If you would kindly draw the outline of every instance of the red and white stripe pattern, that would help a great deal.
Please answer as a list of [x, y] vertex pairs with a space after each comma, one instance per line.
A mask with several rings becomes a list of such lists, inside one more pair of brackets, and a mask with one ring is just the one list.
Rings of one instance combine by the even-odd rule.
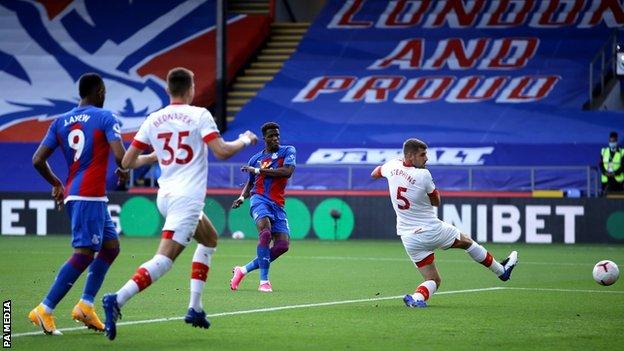
[[202, 311], [203, 307], [201, 299], [202, 293], [206, 282], [210, 267], [212, 256], [216, 249], [213, 247], [207, 247], [199, 243], [193, 257], [191, 273], [190, 288], [190, 297], [189, 308], [193, 308], [197, 312]]

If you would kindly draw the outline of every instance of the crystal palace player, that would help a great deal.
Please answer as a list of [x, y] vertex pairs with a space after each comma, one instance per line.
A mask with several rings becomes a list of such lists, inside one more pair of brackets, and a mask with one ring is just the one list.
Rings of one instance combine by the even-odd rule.
[[[45, 137], [33, 157], [33, 163], [38, 172], [52, 185], [52, 195], [60, 208], [64, 204], [71, 223], [73, 254], [60, 269], [47, 295], [40, 305], [31, 311], [28, 317], [34, 324], [40, 326], [46, 334], [61, 335], [56, 328], [52, 311], [86, 268], [90, 267], [82, 297], [72, 312], [72, 318], [83, 323], [89, 328], [104, 331], [104, 326], [95, 313], [93, 305], [94, 298], [100, 288], [108, 269], [119, 253], [118, 236], [106, 205], [107, 199], [105, 190], [109, 153], [109, 149], [113, 152], [116, 162], [120, 165], [125, 150], [120, 138], [120, 126], [116, 117], [109, 111], [102, 108], [105, 97], [105, 87], [101, 76], [90, 72], [80, 77], [79, 92], [81, 99], [79, 106], [56, 118], [52, 123]], [[68, 165], [69, 173], [65, 187], [49, 167], [47, 160], [59, 145]], [[117, 173], [124, 182], [127, 173], [118, 168]]]
[[[199, 232], [215, 232], [213, 228], [209, 230], [201, 227], [210, 225], [203, 213], [207, 181], [207, 148], [213, 151], [218, 159], [228, 159], [246, 146], [257, 142], [257, 136], [249, 131], [240, 135], [238, 140], [226, 142], [220, 136], [215, 123], [209, 111], [204, 108], [189, 105], [192, 101], [195, 93], [193, 73], [186, 68], [174, 68], [167, 75], [167, 88], [170, 99], [170, 105], [149, 115], [136, 134], [133, 142], [123, 158], [122, 164], [129, 168], [135, 168], [137, 159], [141, 153], [151, 145], [154, 149], [161, 168], [161, 175], [158, 180], [160, 186], [157, 198], [158, 209], [165, 218], [160, 244], [155, 255], [137, 269], [133, 277], [120, 289], [114, 294], [108, 294], [103, 297], [103, 304], [106, 315], [105, 327], [107, 337], [112, 341], [116, 335], [116, 322], [120, 315], [120, 308], [132, 297], [149, 286], [171, 269], [173, 262], [189, 243], [199, 224]], [[184, 320], [191, 325], [206, 328], [210, 326], [200, 302], [202, 290], [207, 276], [212, 255], [215, 249], [216, 240], [209, 240], [209, 236], [196, 236], [198, 243], [192, 262], [191, 305]]]
[[[233, 202], [232, 208], [238, 208], [251, 194], [250, 212], [256, 224], [258, 232], [257, 256], [246, 265], [234, 267], [230, 286], [231, 290], [237, 290], [240, 283], [246, 274], [256, 269], [260, 268], [260, 282], [258, 290], [262, 292], [272, 292], [272, 287], [268, 277], [270, 263], [289, 250], [289, 228], [284, 207], [284, 191], [288, 180], [294, 172], [296, 157], [296, 149], [292, 146], [280, 146], [279, 124], [270, 121], [262, 126], [262, 131], [265, 144], [265, 148], [250, 159], [247, 166], [242, 166], [241, 170], [249, 173], [249, 178], [240, 197]], [[273, 241], [273, 246], [269, 247], [271, 241]]]
[[371, 175], [375, 180], [383, 177], [387, 178], [392, 204], [397, 216], [397, 235], [400, 236], [407, 253], [422, 275], [425, 281], [418, 286], [414, 294], [405, 296], [404, 301], [407, 307], [426, 307], [426, 301], [439, 288], [441, 279], [434, 262], [434, 249], [463, 248], [476, 261], [487, 267], [498, 276], [501, 280], [506, 281], [510, 278], [511, 273], [517, 262], [517, 252], [513, 251], [503, 262], [499, 263], [493, 257], [485, 248], [472, 240], [468, 235], [461, 233], [457, 228], [438, 219], [433, 206], [439, 206], [441, 200], [430, 173], [425, 167], [427, 159], [427, 144], [417, 139], [409, 139], [403, 143], [404, 160], [393, 160], [375, 168]]

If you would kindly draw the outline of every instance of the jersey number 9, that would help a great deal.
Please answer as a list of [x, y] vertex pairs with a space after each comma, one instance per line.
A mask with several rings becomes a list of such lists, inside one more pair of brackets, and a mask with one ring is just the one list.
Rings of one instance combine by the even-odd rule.
[[75, 150], [73, 161], [75, 162], [79, 159], [82, 154], [85, 144], [85, 136], [83, 131], [79, 129], [73, 129], [68, 135], [68, 143], [70, 148]]

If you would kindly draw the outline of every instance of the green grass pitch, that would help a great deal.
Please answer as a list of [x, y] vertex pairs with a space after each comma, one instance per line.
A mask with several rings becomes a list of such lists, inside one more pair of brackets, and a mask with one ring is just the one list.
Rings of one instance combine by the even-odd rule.
[[[624, 267], [624, 247], [595, 245], [484, 245], [500, 260], [513, 248], [519, 251], [519, 262], [509, 283], [502, 283], [487, 269], [475, 263], [461, 250], [438, 251], [435, 259], [443, 279], [441, 289], [430, 301], [428, 309], [407, 309], [399, 296], [412, 292], [422, 279], [408, 259], [399, 240], [389, 241], [349, 241], [343, 242], [293, 241], [290, 251], [272, 265], [271, 277], [274, 293], [264, 294], [257, 291], [258, 273], [250, 273], [237, 292], [228, 290], [232, 266], [245, 263], [255, 254], [255, 241], [221, 240], [213, 260], [203, 300], [213, 326], [208, 330], [194, 329], [181, 321], [188, 305], [190, 262], [194, 248], [194, 243], [179, 257], [168, 274], [124, 305], [116, 341], [110, 342], [102, 334], [77, 327], [69, 316], [82, 291], [85, 273], [55, 311], [57, 327], [67, 329], [62, 337], [28, 334], [39, 330], [26, 319], [27, 313], [44, 297], [59, 267], [71, 253], [69, 236], [27, 237], [6, 237], [0, 237], [0, 298], [12, 300], [12, 345], [15, 350], [161, 350], [349, 350], [484, 349], [612, 350], [624, 348], [624, 279], [609, 287], [601, 287], [592, 280], [591, 273], [594, 262], [609, 258]], [[98, 314], [103, 318], [100, 300], [103, 293], [115, 291], [127, 281], [141, 263], [153, 256], [159, 240], [123, 238], [121, 254], [111, 268], [98, 297]], [[146, 323], [122, 324], [136, 321]]]

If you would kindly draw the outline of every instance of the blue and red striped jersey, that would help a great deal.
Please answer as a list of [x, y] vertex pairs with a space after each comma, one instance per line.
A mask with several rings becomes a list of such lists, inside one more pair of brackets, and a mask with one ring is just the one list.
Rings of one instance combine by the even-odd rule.
[[110, 147], [109, 141], [121, 140], [120, 129], [120, 123], [116, 116], [110, 111], [92, 106], [88, 105], [77, 107], [57, 117], [51, 124], [42, 144], [53, 150], [60, 146], [69, 169], [65, 187], [65, 201], [88, 198], [92, 200], [99, 200], [106, 201], [106, 177]]
[[[265, 199], [273, 202], [280, 206], [284, 207], [284, 198], [285, 188], [287, 184], [288, 178], [282, 177], [268, 177], [261, 173], [257, 175], [250, 172], [250, 180], [253, 185], [251, 191], [251, 195], [258, 195]], [[267, 169], [275, 169], [287, 165], [295, 166], [296, 162], [296, 149], [292, 146], [280, 146], [277, 152], [271, 153], [265, 153], [263, 150], [256, 154], [249, 160], [248, 165], [254, 167]]]

